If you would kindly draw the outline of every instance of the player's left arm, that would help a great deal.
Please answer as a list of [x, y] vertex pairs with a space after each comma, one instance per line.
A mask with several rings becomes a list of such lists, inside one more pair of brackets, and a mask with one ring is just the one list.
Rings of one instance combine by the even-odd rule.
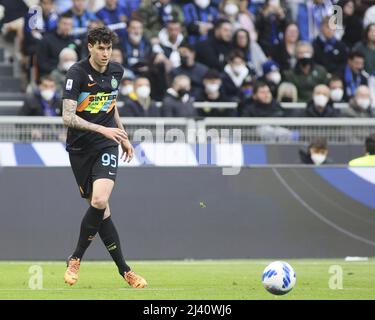
[[[127, 161], [129, 163], [132, 159], [134, 156], [134, 149], [132, 145], [129, 140], [130, 139], [125, 139], [127, 140], [122, 140], [121, 143], [122, 153], [120, 158], [125, 162]], [[117, 127], [125, 132], [126, 132], [123, 125], [118, 111], [117, 106], [115, 108], [115, 112], [114, 116]]]

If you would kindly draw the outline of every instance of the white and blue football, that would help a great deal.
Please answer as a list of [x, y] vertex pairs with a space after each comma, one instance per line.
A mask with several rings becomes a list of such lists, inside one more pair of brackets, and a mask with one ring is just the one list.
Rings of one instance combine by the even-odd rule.
[[267, 266], [264, 270], [262, 277], [262, 281], [263, 285], [267, 291], [275, 295], [283, 295], [291, 291], [295, 285], [296, 281], [296, 275], [293, 268], [287, 263], [283, 261], [274, 261]]

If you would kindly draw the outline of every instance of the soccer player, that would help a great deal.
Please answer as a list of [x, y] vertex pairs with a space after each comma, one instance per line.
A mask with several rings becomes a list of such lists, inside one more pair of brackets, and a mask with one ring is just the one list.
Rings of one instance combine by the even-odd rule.
[[97, 233], [98, 233], [118, 268], [120, 274], [132, 287], [143, 288], [147, 286], [146, 280], [132, 271], [125, 261], [121, 249], [119, 237], [111, 218], [109, 199], [114, 186], [118, 163], [118, 146], [120, 145], [122, 149], [121, 159], [128, 162], [133, 158], [134, 150], [121, 123], [116, 104], [119, 84], [124, 72], [121, 64], [110, 62], [113, 43], [117, 40], [115, 34], [106, 27], [102, 27], [91, 30], [88, 34], [88, 44], [89, 56], [75, 64], [69, 69], [66, 78], [63, 96], [63, 121], [68, 128], [66, 149], [69, 153], [70, 163], [82, 197], [87, 199], [90, 205], [81, 223], [80, 233], [78, 243], [74, 252], [68, 259], [68, 267], [64, 276], [65, 282], [71, 285], [75, 284], [79, 278], [78, 273], [82, 257]]

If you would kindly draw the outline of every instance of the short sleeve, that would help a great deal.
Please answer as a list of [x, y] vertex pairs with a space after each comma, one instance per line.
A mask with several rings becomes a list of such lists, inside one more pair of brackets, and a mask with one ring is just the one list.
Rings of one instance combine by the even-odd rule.
[[66, 75], [66, 78], [63, 90], [63, 99], [68, 99], [72, 100], [77, 101], [79, 96], [81, 92], [81, 86], [83, 79], [83, 70], [74, 64], [68, 71]]

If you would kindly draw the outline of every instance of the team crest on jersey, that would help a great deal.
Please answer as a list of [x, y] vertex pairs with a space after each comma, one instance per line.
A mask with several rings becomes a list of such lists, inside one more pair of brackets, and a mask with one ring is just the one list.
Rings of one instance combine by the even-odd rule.
[[111, 85], [113, 89], [116, 89], [118, 86], [118, 81], [113, 77], [112, 76]]

